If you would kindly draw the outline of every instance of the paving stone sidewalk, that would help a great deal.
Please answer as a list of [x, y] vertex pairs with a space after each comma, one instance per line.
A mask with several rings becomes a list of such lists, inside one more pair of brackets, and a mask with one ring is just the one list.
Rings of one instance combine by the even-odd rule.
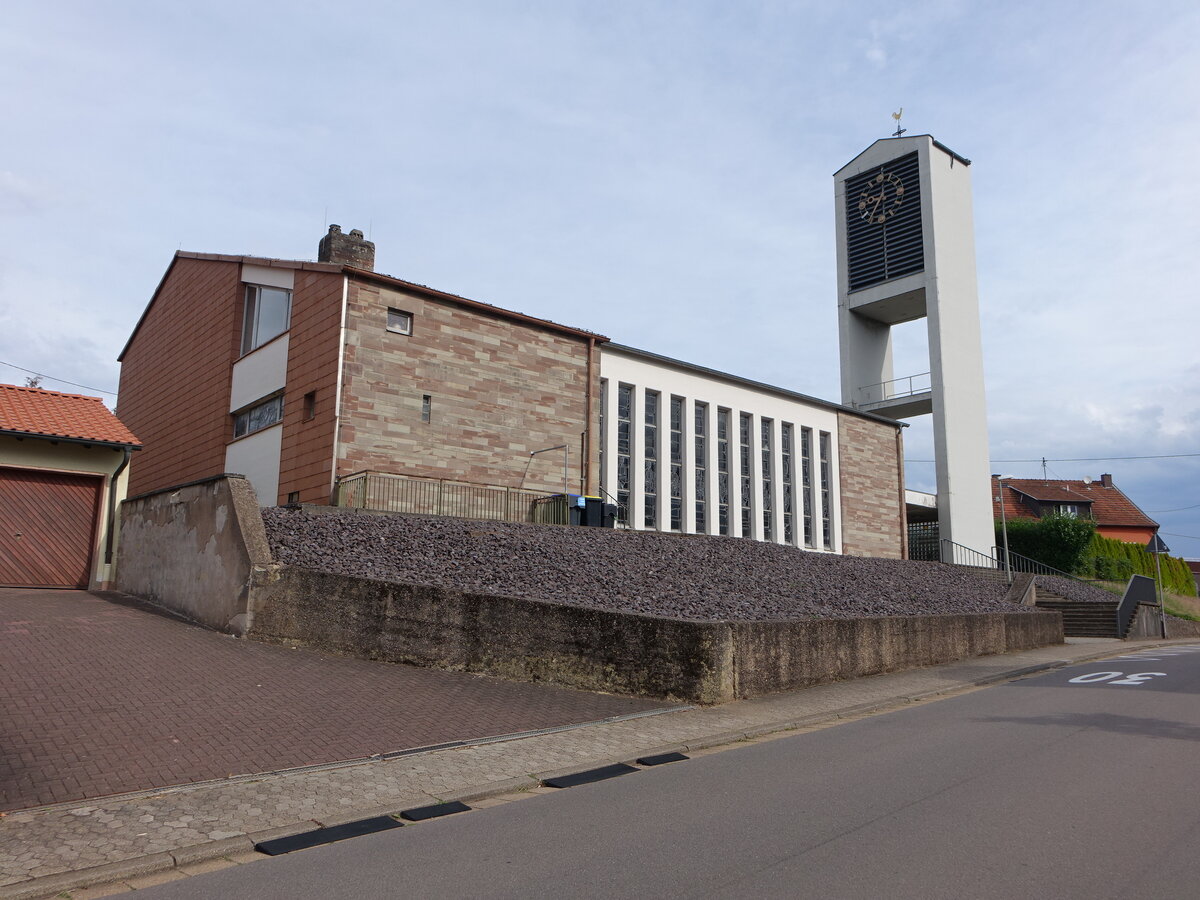
[[669, 705], [663, 702], [564, 689], [542, 684], [522, 684], [478, 675], [380, 663], [240, 640], [188, 623], [132, 597], [114, 593], [0, 588], [0, 812], [144, 789], [365, 757], [446, 742], [588, 722]]
[[746, 738], [888, 708], [1071, 663], [1120, 655], [1163, 643], [1073, 638], [1065, 645], [1000, 656], [982, 657], [931, 668], [855, 680], [709, 708], [693, 708], [562, 729], [551, 733], [392, 758], [259, 777], [183, 786], [159, 792], [19, 811], [0, 819], [0, 897], [32, 898], [169, 869], [181, 874], [201, 861], [247, 854], [257, 841], [448, 799], [471, 799], [537, 787], [539, 779], [670, 749], [692, 750], [735, 743]]

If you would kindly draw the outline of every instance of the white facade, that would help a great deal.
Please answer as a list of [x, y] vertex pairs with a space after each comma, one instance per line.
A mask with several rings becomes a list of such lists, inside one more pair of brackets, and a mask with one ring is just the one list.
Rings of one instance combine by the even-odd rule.
[[[619, 345], [604, 344], [601, 355], [601, 489], [606, 501], [620, 504], [624, 522], [634, 529], [745, 536], [822, 551], [841, 553], [837, 407], [793, 393]], [[748, 445], [743, 454], [742, 419], [748, 424]], [[721, 418], [726, 421], [725, 452], [720, 447]], [[719, 464], [723, 454], [728, 464], [724, 473]]]
[[[240, 413], [283, 391], [286, 385], [290, 333], [286, 331], [239, 358], [232, 368], [228, 409], [231, 414]], [[261, 506], [273, 506], [277, 503], [281, 466], [282, 424], [274, 424], [239, 437], [227, 446], [224, 471], [244, 475], [251, 482]], [[242, 268], [242, 285], [259, 285], [291, 291], [294, 286], [294, 272], [290, 269], [270, 268], [246, 264]]]
[[[939, 536], [987, 555], [994, 543], [987, 422], [976, 277], [969, 161], [925, 135], [879, 140], [834, 175], [837, 224], [840, 344], [843, 404], [899, 419], [932, 413], [936, 463]], [[927, 319], [929, 371], [925, 373], [893, 373], [891, 326], [922, 318]], [[888, 270], [888, 257], [898, 260], [895, 275]]]

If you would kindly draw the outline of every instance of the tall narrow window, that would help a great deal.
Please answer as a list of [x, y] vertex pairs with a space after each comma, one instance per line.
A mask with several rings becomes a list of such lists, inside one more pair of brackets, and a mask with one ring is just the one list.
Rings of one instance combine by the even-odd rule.
[[742, 537], [752, 537], [752, 453], [752, 414], [743, 412], [740, 416], [740, 431], [741, 527]]
[[646, 528], [656, 528], [658, 519], [658, 435], [660, 395], [656, 392], [647, 391], [645, 395], [644, 436], [644, 512], [643, 523]]
[[618, 388], [617, 417], [617, 473], [616, 496], [618, 508], [618, 520], [625, 525], [630, 525], [631, 475], [632, 426], [633, 389], [630, 385], [620, 384]]
[[773, 420], [760, 417], [762, 504], [763, 534], [765, 540], [774, 540], [773, 496], [773, 480], [772, 476], [773, 462], [772, 432]]
[[804, 545], [809, 548], [815, 548], [815, 540], [813, 514], [813, 497], [812, 490], [813, 486], [812, 469], [812, 429], [807, 427], [801, 427], [802, 480], [802, 496]]
[[822, 532], [823, 547], [828, 550], [833, 549], [832, 534], [831, 483], [831, 469], [830, 456], [831, 438], [829, 433], [820, 431], [820, 465]]
[[707, 534], [707, 476], [708, 456], [706, 424], [708, 405], [697, 401], [694, 406], [694, 468], [695, 490], [695, 526], [697, 533]]
[[427, 423], [431, 421], [431, 395], [422, 395], [422, 408], [421, 417], [422, 421]]
[[793, 483], [794, 479], [793, 470], [793, 427], [791, 423], [781, 423], [781, 470], [783, 493], [783, 507], [782, 511], [784, 536], [784, 542], [789, 545], [794, 545], [794, 494]]
[[730, 535], [729, 505], [730, 497], [730, 447], [731, 415], [729, 410], [719, 408], [717, 416], [717, 456], [718, 478], [718, 530], [721, 535]]
[[607, 403], [608, 389], [608, 379], [601, 379], [600, 386], [599, 427], [600, 431], [599, 454], [599, 486], [603, 502], [609, 502], [606, 495], [607, 483], [605, 461], [606, 457], [605, 450], [607, 442], [607, 424], [605, 412]]
[[241, 352], [243, 356], [288, 330], [290, 321], [290, 308], [291, 292], [284, 289], [254, 285], [246, 285], [246, 291]]
[[683, 480], [684, 476], [683, 427], [684, 403], [683, 398], [672, 396], [670, 402], [670, 527], [671, 531], [683, 531]]

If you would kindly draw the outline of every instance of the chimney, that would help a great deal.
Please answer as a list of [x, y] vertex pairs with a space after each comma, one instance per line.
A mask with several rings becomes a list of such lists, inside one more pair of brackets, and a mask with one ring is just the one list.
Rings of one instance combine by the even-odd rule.
[[1100, 477], [1100, 481], [1102, 486], [1110, 488], [1113, 486], [1111, 474], [1102, 474]]
[[365, 240], [361, 230], [353, 229], [348, 234], [343, 234], [339, 225], [331, 224], [328, 233], [320, 240], [317, 261], [325, 263], [343, 264], [374, 271], [375, 246], [373, 242]]

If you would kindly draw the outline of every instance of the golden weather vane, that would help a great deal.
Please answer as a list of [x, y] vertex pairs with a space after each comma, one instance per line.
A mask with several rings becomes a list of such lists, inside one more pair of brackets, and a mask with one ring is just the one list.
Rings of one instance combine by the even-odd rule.
[[903, 108], [901, 107], [899, 111], [891, 114], [896, 123], [897, 130], [893, 133], [892, 137], [899, 137], [908, 130], [900, 127], [900, 123], [903, 113]]

